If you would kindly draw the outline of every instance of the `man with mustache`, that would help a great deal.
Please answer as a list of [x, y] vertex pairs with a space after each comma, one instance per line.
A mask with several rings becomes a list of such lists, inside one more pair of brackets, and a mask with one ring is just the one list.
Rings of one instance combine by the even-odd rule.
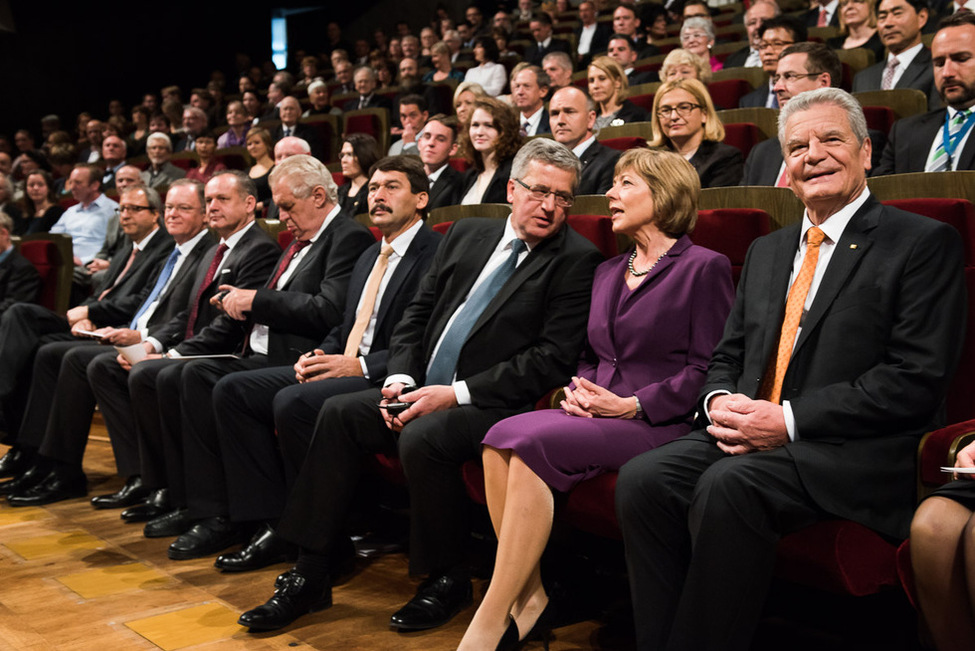
[[[318, 346], [300, 356], [294, 365], [231, 373], [217, 383], [213, 391], [217, 452], [202, 459], [188, 483], [191, 515], [195, 517], [226, 517], [253, 534], [252, 540], [239, 551], [219, 556], [214, 565], [225, 572], [257, 569], [284, 559], [289, 547], [274, 534], [273, 524], [280, 516], [292, 481], [306, 452], [321, 405], [331, 396], [370, 388], [385, 379], [388, 341], [434, 256], [441, 237], [423, 222], [428, 194], [428, 181], [421, 162], [411, 155], [382, 158], [371, 170], [369, 190], [370, 216], [384, 237], [361, 254], [352, 272], [343, 318]], [[205, 475], [204, 483], [196, 480]]]
[[875, 175], [924, 171], [975, 170], [975, 139], [970, 136], [975, 118], [972, 111], [975, 104], [975, 13], [959, 12], [942, 20], [932, 43], [933, 70], [935, 86], [947, 107], [897, 121], [892, 128], [889, 141]]

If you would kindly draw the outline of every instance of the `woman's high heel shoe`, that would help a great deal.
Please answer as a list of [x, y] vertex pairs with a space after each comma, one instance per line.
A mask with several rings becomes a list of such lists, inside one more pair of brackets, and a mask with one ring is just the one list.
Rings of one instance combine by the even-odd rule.
[[509, 624], [504, 633], [496, 648], [497, 651], [514, 651], [520, 648], [523, 644], [519, 638], [519, 632], [515, 620], [509, 616]]

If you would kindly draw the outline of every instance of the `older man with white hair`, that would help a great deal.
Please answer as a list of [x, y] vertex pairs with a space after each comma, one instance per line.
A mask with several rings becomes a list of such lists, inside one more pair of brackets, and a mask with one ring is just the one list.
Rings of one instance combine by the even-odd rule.
[[157, 132], [149, 135], [147, 139], [146, 149], [150, 164], [142, 173], [142, 181], [148, 186], [154, 189], [160, 189], [168, 187], [171, 183], [177, 179], [185, 177], [186, 172], [170, 162], [170, 158], [172, 154], [172, 141], [168, 135]]

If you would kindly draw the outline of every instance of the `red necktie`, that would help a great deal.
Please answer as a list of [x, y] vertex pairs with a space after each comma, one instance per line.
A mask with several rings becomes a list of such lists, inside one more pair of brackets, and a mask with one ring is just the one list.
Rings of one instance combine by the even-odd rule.
[[191, 310], [187, 324], [185, 338], [189, 340], [195, 333], [195, 325], [199, 312], [199, 302], [205, 290], [212, 282], [216, 272], [220, 265], [225, 254], [229, 247], [225, 243], [221, 243], [218, 248], [201, 285], [191, 306]]
[[292, 261], [302, 249], [311, 244], [309, 240], [302, 241], [294, 240], [291, 244], [282, 259], [275, 273], [269, 282], [267, 288], [272, 289], [276, 289], [277, 283]]
[[817, 22], [817, 27], [823, 27], [828, 26], [827, 15], [827, 11], [825, 7], [821, 7], [819, 15]]

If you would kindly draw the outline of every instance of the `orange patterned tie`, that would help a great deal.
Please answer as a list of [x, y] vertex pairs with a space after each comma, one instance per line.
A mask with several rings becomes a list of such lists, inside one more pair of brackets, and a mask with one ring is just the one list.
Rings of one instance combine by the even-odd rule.
[[791, 358], [795, 340], [806, 300], [815, 272], [818, 260], [820, 246], [825, 236], [822, 230], [817, 227], [812, 227], [807, 232], [807, 249], [799, 272], [789, 292], [779, 340], [772, 385], [768, 394], [768, 401], [779, 404], [784, 377]]

